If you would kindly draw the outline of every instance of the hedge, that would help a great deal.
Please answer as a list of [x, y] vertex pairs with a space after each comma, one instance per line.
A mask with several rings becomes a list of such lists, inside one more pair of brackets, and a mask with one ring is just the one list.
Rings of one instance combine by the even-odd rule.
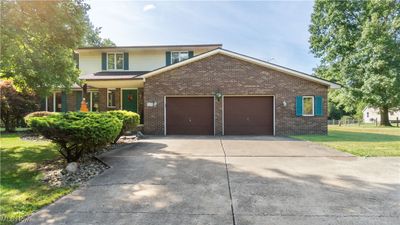
[[135, 129], [140, 122], [140, 115], [136, 113], [124, 110], [112, 110], [114, 111], [109, 111], [107, 112], [108, 114], [116, 117], [123, 121], [122, 129], [121, 130], [117, 137], [115, 138], [114, 142], [115, 144], [118, 140], [125, 132]]
[[31, 127], [34, 132], [37, 132], [56, 143], [59, 147], [59, 151], [64, 158], [69, 162], [75, 162], [79, 160], [82, 155], [97, 148], [108, 144], [114, 141], [121, 131], [122, 127], [122, 121], [115, 116], [111, 116], [105, 113], [85, 112], [87, 113], [77, 112], [68, 112], [66, 113], [60, 113], [43, 116], [27, 116], [26, 119], [27, 124]]

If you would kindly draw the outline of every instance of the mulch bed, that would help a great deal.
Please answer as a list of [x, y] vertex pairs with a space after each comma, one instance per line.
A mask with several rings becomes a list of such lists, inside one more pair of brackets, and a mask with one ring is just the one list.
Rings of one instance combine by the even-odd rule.
[[[124, 144], [133, 143], [138, 139], [134, 136], [124, 136], [120, 138], [117, 144], [112, 144], [82, 158], [79, 163], [79, 170], [75, 173], [68, 173], [65, 168], [67, 165], [65, 161], [62, 157], [52, 160], [45, 161], [44, 163], [40, 165], [38, 169], [44, 174], [42, 181], [49, 184], [51, 186], [61, 187], [62, 186], [78, 186], [85, 183], [92, 178], [100, 174], [106, 170], [110, 167], [98, 159], [96, 156], [115, 149]], [[25, 140], [46, 140], [39, 137], [29, 136], [24, 136]]]

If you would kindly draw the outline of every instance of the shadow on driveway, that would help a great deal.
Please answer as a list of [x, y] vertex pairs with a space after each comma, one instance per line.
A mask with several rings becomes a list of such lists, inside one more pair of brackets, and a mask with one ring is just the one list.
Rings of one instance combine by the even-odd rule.
[[237, 152], [241, 149], [245, 152], [254, 146], [259, 146], [263, 140], [253, 140], [221, 139], [213, 137], [209, 138], [153, 138], [142, 140], [137, 143], [126, 145], [114, 151], [103, 154], [102, 159], [113, 168], [95, 178], [87, 185], [62, 198], [55, 203], [44, 208], [27, 219], [26, 224], [150, 224], [194, 224], [198, 225], [211, 224], [239, 224], [357, 224], [361, 225], [376, 224], [396, 224], [400, 218], [400, 203], [399, 158], [360, 158], [344, 156], [299, 157], [250, 155], [241, 152], [240, 156], [230, 157], [228, 152]]

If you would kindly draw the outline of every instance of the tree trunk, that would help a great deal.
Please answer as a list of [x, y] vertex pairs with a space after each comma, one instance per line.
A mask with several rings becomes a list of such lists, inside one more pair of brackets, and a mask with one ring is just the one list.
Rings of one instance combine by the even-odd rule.
[[380, 124], [382, 126], [391, 126], [389, 119], [389, 108], [385, 106], [380, 109], [380, 119], [381, 117]]
[[15, 132], [16, 130], [15, 123], [14, 123], [10, 120], [9, 119], [4, 122], [5, 130], [7, 132]]

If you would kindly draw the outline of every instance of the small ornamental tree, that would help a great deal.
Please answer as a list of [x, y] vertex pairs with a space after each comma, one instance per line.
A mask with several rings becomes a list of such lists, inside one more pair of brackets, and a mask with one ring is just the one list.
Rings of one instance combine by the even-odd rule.
[[105, 113], [93, 113], [71, 112], [66, 113], [54, 114], [53, 115], [38, 117], [27, 117], [26, 120], [27, 124], [31, 127], [34, 132], [37, 132], [56, 143], [59, 147], [60, 154], [65, 158], [68, 163], [72, 162], [76, 162], [80, 159], [82, 155], [87, 153], [99, 147], [104, 146], [114, 141], [120, 132], [122, 127], [122, 121], [116, 117]]
[[6, 80], [4, 81], [0, 81], [0, 95], [1, 119], [4, 125], [7, 132], [11, 132], [15, 131], [18, 121], [22, 120], [25, 115], [38, 109], [37, 98], [32, 94], [20, 92], [16, 90], [11, 81]]
[[120, 131], [118, 135], [115, 139], [113, 143], [116, 143], [121, 136], [127, 131], [135, 129], [140, 122], [140, 115], [136, 113], [124, 110], [116, 110], [112, 111], [108, 111], [107, 113], [116, 117], [123, 121], [122, 129]]

